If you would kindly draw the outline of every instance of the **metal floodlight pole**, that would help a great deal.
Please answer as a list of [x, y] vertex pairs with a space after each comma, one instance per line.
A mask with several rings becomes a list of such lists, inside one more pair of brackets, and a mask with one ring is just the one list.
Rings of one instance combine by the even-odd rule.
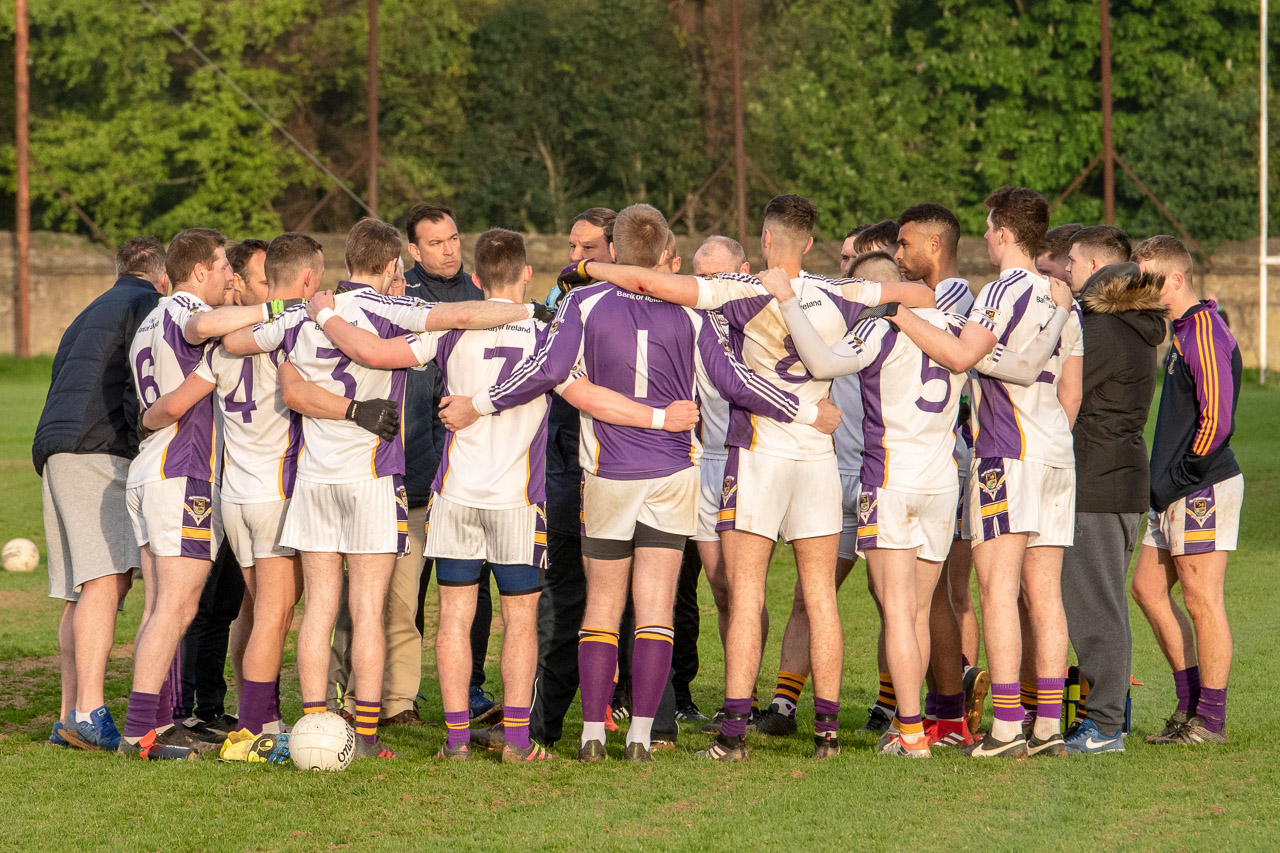
[[1114, 169], [1115, 161], [1113, 141], [1111, 70], [1111, 32], [1109, 8], [1109, 0], [1100, 0], [1100, 30], [1102, 122], [1103, 153], [1102, 157], [1104, 192], [1104, 215], [1106, 224], [1115, 225], [1115, 200]]
[[379, 73], [378, 50], [378, 16], [379, 0], [368, 0], [368, 70], [367, 93], [368, 165], [368, 187], [367, 191], [368, 203], [375, 217], [377, 216], [378, 204], [379, 124]]
[[738, 239], [743, 246], [747, 245], [747, 231], [748, 227], [746, 189], [746, 177], [747, 161], [745, 149], [744, 116], [742, 80], [740, 5], [739, 0], [730, 0], [731, 22], [732, 62], [735, 153], [736, 206]]
[[30, 197], [29, 174], [29, 83], [28, 60], [29, 33], [26, 0], [15, 0], [15, 81], [16, 125], [15, 155], [16, 159], [16, 257], [15, 308], [15, 354], [24, 359], [30, 355]]

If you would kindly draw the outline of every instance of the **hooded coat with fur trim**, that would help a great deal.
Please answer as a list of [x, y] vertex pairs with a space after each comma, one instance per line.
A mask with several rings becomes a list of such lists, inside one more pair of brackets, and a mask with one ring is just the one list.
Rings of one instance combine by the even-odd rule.
[[1149, 474], [1147, 450], [1143, 434], [1153, 396], [1157, 372], [1157, 348], [1165, 338], [1167, 309], [1160, 301], [1161, 278], [1142, 274], [1136, 264], [1126, 263], [1101, 268], [1087, 283], [1081, 294], [1085, 354], [1083, 360], [1082, 401], [1073, 431], [1076, 460], [1077, 512], [1102, 513], [1146, 512], [1149, 502]]

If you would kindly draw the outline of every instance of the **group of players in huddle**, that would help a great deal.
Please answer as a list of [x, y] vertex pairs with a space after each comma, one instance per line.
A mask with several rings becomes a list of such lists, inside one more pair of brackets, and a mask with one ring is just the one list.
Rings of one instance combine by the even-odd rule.
[[[1060, 729], [1068, 639], [1060, 585], [1063, 553], [1075, 535], [1076, 468], [1071, 429], [1082, 396], [1082, 318], [1068, 285], [1036, 271], [1049, 208], [1034, 190], [1004, 187], [987, 198], [986, 249], [999, 275], [975, 296], [954, 270], [959, 222], [941, 205], [920, 204], [901, 215], [893, 256], [879, 251], [854, 259], [853, 277], [831, 279], [805, 271], [817, 210], [801, 196], [777, 196], [764, 210], [761, 248], [766, 270], [753, 276], [737, 242], [713, 236], [694, 259], [694, 276], [679, 275], [673, 235], [660, 211], [639, 203], [619, 212], [610, 232], [609, 262], [583, 259], [559, 275], [564, 294], [553, 317], [524, 300], [531, 273], [520, 234], [493, 228], [475, 242], [474, 278], [486, 301], [431, 305], [405, 296], [400, 232], [375, 218], [357, 222], [346, 239], [346, 280], [322, 292], [322, 247], [304, 234], [280, 234], [266, 248], [267, 303], [218, 307], [232, 275], [220, 233], [193, 228], [173, 238], [166, 259], [174, 290], [143, 322], [129, 352], [147, 436], [129, 470], [127, 500], [141, 554], [146, 599], [120, 750], [150, 759], [187, 757], [201, 747], [171, 723], [164, 682], [221, 540], [227, 537], [249, 580], [255, 616], [244, 659], [238, 725], [219, 750], [226, 760], [281, 760], [289, 742], [278, 704], [281, 655], [295, 606], [306, 591], [297, 655], [303, 713], [324, 712], [331, 640], [347, 572], [358, 756], [396, 757], [378, 737], [384, 652], [383, 609], [393, 562], [409, 548], [405, 460], [397, 413], [408, 370], [434, 361], [443, 376], [446, 442], [427, 518], [425, 555], [435, 560], [440, 600], [437, 664], [448, 735], [439, 757], [469, 758], [467, 637], [485, 562], [502, 596], [503, 761], [552, 758], [528, 733], [538, 649], [536, 607], [546, 565], [545, 464], [549, 394], [557, 392], [581, 412], [581, 530], [588, 591], [578, 650], [583, 725], [579, 761], [602, 760], [627, 597], [635, 614], [626, 759], [651, 760], [651, 727], [672, 666], [673, 604], [686, 539], [719, 545], [701, 553], [709, 578], [726, 604], [724, 701], [715, 740], [700, 755], [713, 760], [745, 759], [747, 725], [772, 733], [795, 731], [796, 700], [812, 673], [816, 757], [837, 755], [843, 644], [836, 590], [861, 555], [881, 618], [881, 690], [897, 700], [890, 715], [880, 704], [880, 753], [926, 758], [935, 747], [959, 746], [974, 757], [1088, 752]], [[778, 538], [792, 544], [810, 637], [799, 662], [784, 661], [774, 705], [753, 720], [767, 571]], [[1239, 501], [1217, 496], [1216, 526], [1192, 528], [1209, 472], [1180, 457], [1179, 494], [1151, 514], [1147, 536], [1175, 584], [1182, 555], [1234, 550]], [[1239, 373], [1239, 352], [1215, 313], [1190, 339], [1230, 343], [1216, 389], [1185, 439], [1198, 459], [1227, 446]], [[1178, 293], [1173, 307], [1205, 313], [1190, 289], [1190, 256], [1171, 238], [1152, 238], [1140, 263]], [[978, 573], [989, 675], [962, 654], [963, 614], [951, 599], [968, 596], [969, 553]], [[1226, 670], [1220, 672], [1222, 707], [1192, 708], [1164, 734], [1184, 742], [1223, 739]], [[970, 719], [989, 688], [995, 721], [982, 738]], [[1018, 680], [1029, 669], [1036, 688], [1026, 730]]]

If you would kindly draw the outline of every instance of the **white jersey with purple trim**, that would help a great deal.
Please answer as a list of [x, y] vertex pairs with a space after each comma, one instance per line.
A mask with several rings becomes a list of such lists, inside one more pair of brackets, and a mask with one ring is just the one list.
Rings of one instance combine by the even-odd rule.
[[[460, 432], [447, 432], [440, 464], [431, 488], [454, 504], [481, 509], [508, 509], [544, 503], [548, 397], [545, 393], [522, 405], [480, 419]], [[545, 340], [547, 326], [529, 319], [486, 330], [450, 331], [439, 335], [411, 336], [411, 348], [421, 364], [434, 360], [442, 374], [444, 395], [472, 396], [506, 380], [525, 359], [537, 351]], [[578, 369], [554, 389], [559, 393], [585, 373]]]
[[[264, 349], [276, 342], [304, 379], [350, 400], [387, 399], [404, 406], [405, 370], [374, 369], [354, 362], [332, 343], [317, 323], [283, 315], [274, 322], [281, 325], [279, 330], [269, 329], [273, 324], [261, 324], [255, 328], [255, 339]], [[303, 445], [298, 464], [298, 479], [327, 484], [351, 483], [404, 473], [403, 428], [393, 441], [385, 441], [349, 420], [303, 417]], [[335, 298], [335, 312], [350, 324], [388, 339], [423, 331], [430, 305], [418, 299], [380, 295], [368, 286], [343, 281]]]
[[223, 465], [221, 497], [224, 502], [247, 504], [284, 500], [292, 496], [302, 438], [301, 415], [286, 407], [279, 391], [278, 364], [285, 357], [280, 349], [245, 357], [231, 355], [221, 346], [211, 347], [196, 369], [197, 375], [216, 386], [214, 392], [217, 420], [223, 435]]
[[[1079, 309], [1073, 310], [1058, 343], [1038, 378], [1030, 386], [1021, 386], [980, 375], [974, 386], [973, 409], [975, 413], [974, 452], [977, 458], [1008, 458], [1035, 461], [1050, 467], [1075, 468], [1071, 426], [1057, 396], [1057, 387], [1066, 358], [1083, 355], [1083, 340]], [[1023, 351], [1051, 320], [1056, 308], [1047, 279], [1026, 269], [1015, 268], [1004, 271], [999, 278], [982, 289], [967, 319], [991, 331], [1008, 350]]]
[[[130, 363], [134, 382], [144, 412], [161, 396], [175, 390], [202, 360], [210, 343], [191, 345], [184, 338], [185, 325], [194, 314], [212, 309], [194, 294], [180, 291], [169, 297], [164, 297], [143, 321], [131, 344]], [[217, 479], [221, 437], [215, 425], [213, 400], [205, 398], [192, 407], [175, 423], [142, 439], [137, 457], [131, 462], [127, 486], [131, 488], [162, 479], [184, 477], [213, 482]]]
[[967, 316], [971, 310], [974, 300], [968, 280], [960, 277], [951, 277], [941, 280], [934, 289], [936, 307], [939, 311]]
[[[829, 394], [831, 381], [813, 378], [803, 367], [777, 303], [754, 276], [743, 274], [723, 274], [715, 277], [699, 277], [698, 309], [719, 309], [730, 327], [730, 342], [734, 352], [752, 371], [777, 388], [793, 393], [804, 403], [815, 405]], [[854, 279], [832, 280], [803, 271], [791, 284], [809, 321], [829, 345], [841, 340], [865, 307], [880, 304], [880, 283]], [[833, 454], [833, 438], [813, 429], [755, 415], [731, 405], [727, 444], [795, 460], [824, 458]]]
[[[881, 318], [860, 321], [834, 350], [859, 361], [864, 412], [863, 419], [864, 443], [861, 483], [863, 490], [874, 487], [917, 494], [943, 494], [957, 490], [957, 473], [953, 457], [956, 442], [955, 429], [965, 374], [955, 374], [931, 360], [916, 344]], [[966, 322], [961, 315], [947, 314], [935, 309], [915, 309], [916, 313], [932, 325], [958, 334]]]

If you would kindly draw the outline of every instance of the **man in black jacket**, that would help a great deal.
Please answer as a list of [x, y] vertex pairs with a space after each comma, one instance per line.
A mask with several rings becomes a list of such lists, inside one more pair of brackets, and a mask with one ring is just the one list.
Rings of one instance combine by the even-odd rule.
[[129, 347], [140, 323], [155, 307], [169, 286], [163, 245], [153, 236], [125, 242], [116, 255], [117, 282], [75, 318], [62, 338], [53, 365], [50, 389], [35, 434], [32, 459], [42, 480], [51, 597], [66, 601], [58, 630], [62, 681], [61, 712], [50, 739], [54, 744], [116, 750], [120, 737], [104, 699], [105, 666], [113, 641], [117, 611], [141, 562], [124, 498], [130, 460], [137, 455], [139, 404], [129, 365]]
[[1068, 751], [1088, 754], [1124, 750], [1124, 705], [1129, 681], [1132, 640], [1129, 626], [1126, 579], [1148, 493], [1147, 453], [1143, 433], [1154, 389], [1156, 373], [1156, 348], [1164, 339], [1166, 310], [1160, 301], [1160, 284], [1127, 261], [1131, 246], [1122, 231], [1107, 225], [1082, 228], [1073, 238], [1068, 263], [1073, 291], [1083, 306], [1084, 354], [1081, 405], [1073, 430], [1077, 475], [1075, 544], [1064, 552], [1062, 589], [1070, 639], [1076, 651], [1082, 678], [1089, 681], [1087, 717], [1066, 740]]

